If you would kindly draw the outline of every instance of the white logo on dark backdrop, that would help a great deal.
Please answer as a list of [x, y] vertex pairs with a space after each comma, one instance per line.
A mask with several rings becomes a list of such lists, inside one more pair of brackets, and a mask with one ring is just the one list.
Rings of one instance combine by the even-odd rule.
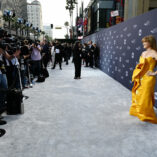
[[142, 29], [139, 29], [138, 34], [140, 36], [142, 36]]
[[152, 30], [150, 32], [154, 34], [157, 33], [157, 27]]
[[144, 26], [149, 26], [150, 25], [150, 21], [146, 21], [144, 24]]

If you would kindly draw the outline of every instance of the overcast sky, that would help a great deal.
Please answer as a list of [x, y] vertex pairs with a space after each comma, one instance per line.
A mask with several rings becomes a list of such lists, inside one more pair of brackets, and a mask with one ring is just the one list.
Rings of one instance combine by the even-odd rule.
[[[54, 28], [56, 26], [63, 26], [66, 21], [70, 22], [69, 11], [65, 9], [66, 4], [66, 0], [38, 0], [41, 2], [42, 8], [43, 21], [43, 25], [50, 25], [51, 23], [54, 24]], [[66, 30], [64, 27], [62, 28], [64, 29], [60, 30], [53, 29], [53, 37], [56, 38], [64, 38], [65, 33], [66, 35]], [[79, 6], [81, 3], [81, 1], [84, 1], [84, 5], [87, 6], [90, 0], [78, 0]], [[74, 11], [74, 17], [76, 17], [76, 8]], [[30, 2], [33, 0], [28, 0], [28, 2]]]

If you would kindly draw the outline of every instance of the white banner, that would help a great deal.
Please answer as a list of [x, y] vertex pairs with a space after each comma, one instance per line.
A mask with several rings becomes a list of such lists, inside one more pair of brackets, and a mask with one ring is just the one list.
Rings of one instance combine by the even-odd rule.
[[115, 11], [111, 11], [111, 17], [114, 17], [119, 16], [119, 11], [117, 10]]

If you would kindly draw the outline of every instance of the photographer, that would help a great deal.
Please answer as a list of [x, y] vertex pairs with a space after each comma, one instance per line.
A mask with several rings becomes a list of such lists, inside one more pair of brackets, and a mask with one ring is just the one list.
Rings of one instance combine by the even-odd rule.
[[47, 66], [50, 60], [51, 55], [50, 52], [50, 48], [48, 47], [50, 47], [48, 42], [45, 40], [44, 39], [42, 50], [42, 57], [43, 55], [42, 61], [45, 69], [46, 67], [47, 69]]
[[13, 66], [13, 70], [12, 74], [13, 80], [16, 82], [14, 83], [13, 81], [14, 88], [19, 89], [21, 89], [22, 88], [20, 82], [21, 74], [20, 72], [19, 74], [19, 69], [21, 73], [22, 72], [24, 69], [24, 58], [20, 56], [21, 52], [21, 50], [19, 46], [18, 45], [15, 49], [14, 47], [13, 54], [15, 56], [11, 61]]
[[21, 76], [23, 88], [28, 88], [28, 76], [29, 78], [28, 74], [29, 75], [28, 73], [29, 69], [28, 71], [29, 65], [29, 60], [30, 54], [28, 42], [27, 40], [24, 40], [21, 48], [20, 58], [21, 72]]
[[36, 77], [36, 76], [39, 77], [41, 72], [41, 49], [40, 45], [36, 42], [32, 44], [31, 49], [31, 54], [32, 64], [32, 68], [33, 76]]
[[[8, 86], [8, 88], [10, 88], [12, 84], [13, 79], [12, 76], [13, 67], [11, 61], [11, 60], [6, 59], [3, 55], [3, 60], [5, 65], [6, 73], [7, 80]], [[9, 44], [4, 44], [5, 46], [5, 51], [9, 54], [11, 55], [12, 54], [11, 47]]]
[[[5, 101], [6, 99], [6, 92], [8, 87], [6, 74], [6, 70], [4, 62], [4, 57], [9, 60], [13, 59], [16, 56], [14, 55], [10, 55], [5, 51], [5, 47], [2, 43], [1, 41], [0, 43], [0, 116], [6, 109]], [[6, 122], [1, 120], [0, 121], [0, 125], [6, 124]]]

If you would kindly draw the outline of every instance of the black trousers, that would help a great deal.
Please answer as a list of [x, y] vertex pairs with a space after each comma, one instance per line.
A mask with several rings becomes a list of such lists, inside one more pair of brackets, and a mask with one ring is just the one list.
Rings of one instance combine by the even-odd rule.
[[62, 67], [62, 58], [61, 54], [56, 54], [55, 57], [55, 62], [53, 67], [54, 69], [56, 65], [58, 62], [61, 70]]
[[47, 66], [50, 60], [50, 58], [49, 54], [46, 54], [43, 58], [43, 64], [46, 69], [47, 67]]
[[91, 55], [90, 58], [90, 67], [94, 68], [93, 67], [93, 66], [94, 62], [93, 64], [94, 60], [93, 55]]
[[33, 76], [36, 77], [34, 76], [39, 76], [41, 73], [41, 60], [36, 60], [38, 61], [32, 61], [32, 68]]
[[94, 66], [97, 67], [98, 67], [98, 57], [94, 56]]
[[81, 60], [76, 60], [75, 62], [74, 60], [75, 72], [75, 77], [81, 77]]
[[90, 58], [87, 54], [85, 57], [86, 68], [87, 66], [88, 68], [89, 64]]

